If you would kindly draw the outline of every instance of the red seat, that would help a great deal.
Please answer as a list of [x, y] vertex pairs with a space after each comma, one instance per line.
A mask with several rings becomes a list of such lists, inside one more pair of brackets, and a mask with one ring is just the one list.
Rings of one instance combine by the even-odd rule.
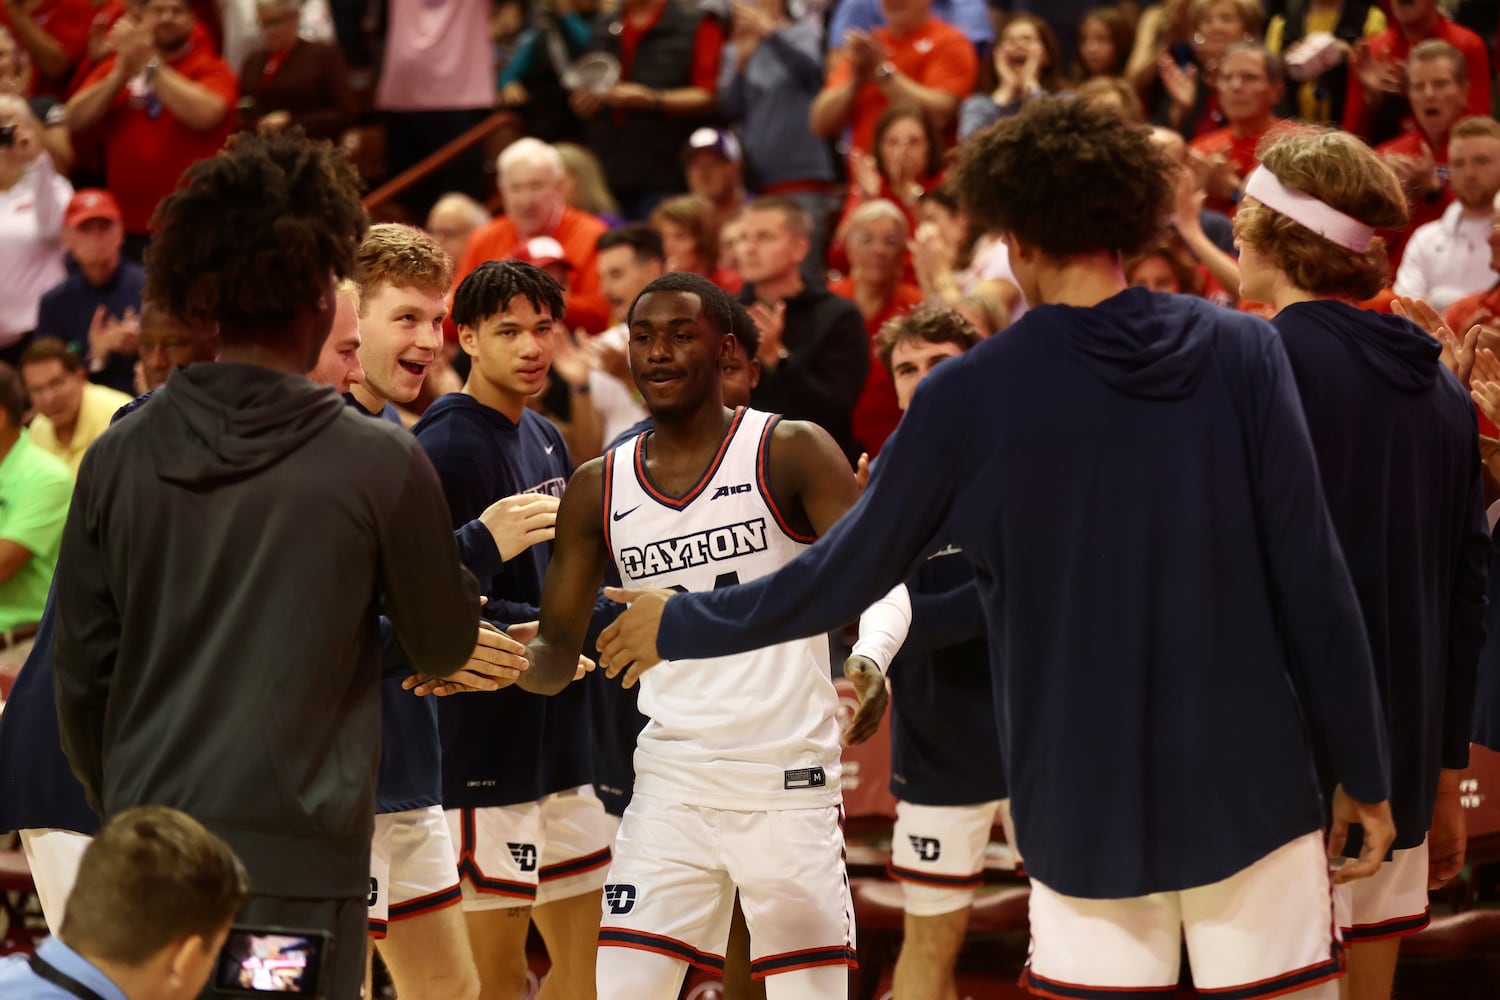
[[1402, 940], [1401, 960], [1452, 960], [1481, 958], [1500, 955], [1500, 909], [1475, 909], [1455, 914], [1435, 916], [1427, 928]]

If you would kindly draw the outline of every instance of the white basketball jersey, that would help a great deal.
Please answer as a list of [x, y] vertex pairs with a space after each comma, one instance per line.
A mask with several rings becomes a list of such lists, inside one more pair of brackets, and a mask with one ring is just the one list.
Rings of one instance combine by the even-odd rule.
[[[838, 700], [830, 679], [827, 640], [822, 635], [726, 657], [667, 661], [642, 675], [638, 708], [649, 718], [634, 756], [637, 792], [709, 808], [751, 811], [829, 806], [840, 803], [840, 732], [835, 716]], [[814, 540], [791, 530], [771, 492], [766, 462], [771, 430], [780, 417], [740, 407], [717, 454], [699, 482], [682, 498], [669, 497], [652, 484], [645, 463], [646, 433], [620, 446], [605, 457], [604, 524], [606, 543], [626, 587], [702, 591], [748, 582], [782, 567]]]

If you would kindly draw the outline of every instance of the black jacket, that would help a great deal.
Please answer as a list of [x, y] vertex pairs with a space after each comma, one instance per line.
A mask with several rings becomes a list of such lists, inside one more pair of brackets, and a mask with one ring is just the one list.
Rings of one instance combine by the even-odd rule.
[[[854, 440], [851, 422], [852, 411], [864, 387], [871, 361], [870, 340], [857, 305], [820, 287], [807, 287], [787, 300], [782, 342], [789, 355], [773, 370], [765, 369], [751, 397], [752, 407], [794, 419], [812, 421], [828, 431], [853, 463], [861, 451]], [[755, 301], [754, 288], [746, 284], [740, 299], [747, 304]]]
[[409, 434], [351, 412], [336, 394], [300, 378], [252, 366], [220, 363], [178, 370], [138, 415], [111, 428], [86, 453], [64, 534], [55, 587], [58, 616], [53, 663], [63, 747], [94, 808], [104, 815], [152, 802], [182, 809], [224, 837], [245, 862], [259, 895], [319, 898], [363, 896], [367, 891], [379, 739], [378, 611], [384, 610], [415, 669], [444, 676], [462, 666], [476, 641], [478, 585], [460, 566], [443, 496], [430, 464]]

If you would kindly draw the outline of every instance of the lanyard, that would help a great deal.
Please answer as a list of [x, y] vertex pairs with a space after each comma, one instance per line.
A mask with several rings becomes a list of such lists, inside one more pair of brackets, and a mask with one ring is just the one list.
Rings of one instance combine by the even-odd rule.
[[89, 987], [56, 968], [38, 955], [33, 955], [29, 963], [31, 970], [39, 977], [56, 985], [81, 1000], [107, 1000], [104, 997]]

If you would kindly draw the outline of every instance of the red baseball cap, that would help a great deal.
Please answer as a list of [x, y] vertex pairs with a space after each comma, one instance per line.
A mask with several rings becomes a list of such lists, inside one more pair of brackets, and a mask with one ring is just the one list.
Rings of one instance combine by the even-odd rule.
[[546, 236], [537, 236], [526, 242], [520, 252], [516, 255], [516, 259], [544, 268], [549, 265], [562, 264], [572, 269], [571, 263], [566, 259], [564, 249], [555, 238]]
[[64, 223], [67, 227], [74, 228], [89, 220], [104, 219], [118, 224], [122, 222], [122, 215], [116, 199], [108, 191], [100, 189], [83, 189], [75, 193], [67, 206]]

